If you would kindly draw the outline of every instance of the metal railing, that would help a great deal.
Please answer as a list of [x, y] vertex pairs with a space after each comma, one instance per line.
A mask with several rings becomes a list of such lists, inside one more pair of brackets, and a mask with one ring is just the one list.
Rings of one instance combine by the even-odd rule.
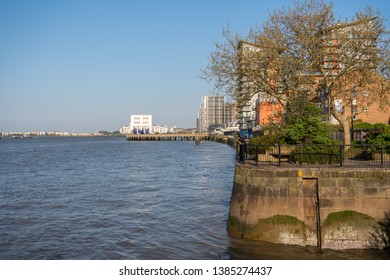
[[238, 162], [259, 165], [264, 164], [278, 166], [292, 166], [315, 165], [334, 167], [352, 166], [361, 167], [390, 167], [390, 145], [380, 145], [382, 146], [361, 144], [362, 145], [309, 145], [305, 144], [295, 145], [285, 145], [281, 144], [271, 145], [259, 145], [244, 143], [237, 144], [237, 154], [236, 158]]

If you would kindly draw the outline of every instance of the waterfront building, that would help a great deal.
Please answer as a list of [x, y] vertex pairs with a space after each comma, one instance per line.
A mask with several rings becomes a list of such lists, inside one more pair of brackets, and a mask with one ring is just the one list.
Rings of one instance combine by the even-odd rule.
[[200, 109], [198, 114], [199, 124], [200, 125], [199, 130], [201, 132], [207, 132], [211, 128], [223, 126], [224, 100], [224, 96], [202, 96], [201, 99]]
[[[256, 115], [256, 106], [258, 99], [265, 95], [259, 92], [257, 86], [255, 86], [252, 80], [244, 75], [245, 74], [241, 74], [237, 82], [237, 92], [236, 96], [238, 107], [239, 120], [238, 122], [241, 136], [246, 138], [252, 134], [253, 127], [256, 125], [256, 120], [258, 119]], [[245, 64], [249, 62], [254, 66], [253, 61], [255, 61], [256, 55], [261, 52], [261, 48], [257, 45], [249, 42], [244, 41], [240, 41], [238, 45], [238, 51], [240, 60], [239, 71], [241, 68], [245, 69]]]
[[157, 134], [164, 134], [169, 132], [169, 130], [168, 126], [164, 125], [166, 126], [157, 125], [153, 125], [152, 129], [152, 133]]
[[[342, 71], [351, 59], [350, 55], [354, 55], [353, 59], [359, 59], [363, 63], [369, 65], [370, 61], [367, 57], [367, 53], [363, 54], [357, 53], [352, 49], [347, 49], [356, 45], [355, 41], [360, 40], [362, 45], [373, 48], [375, 44], [375, 38], [369, 38], [361, 37], [360, 32], [370, 28], [374, 23], [375, 17], [351, 22], [339, 23], [324, 30], [320, 34], [324, 53], [321, 72], [308, 72], [300, 85], [300, 91], [308, 94], [309, 98], [323, 108], [324, 119], [333, 124], [340, 123], [332, 116], [336, 113], [344, 119], [351, 121], [351, 127], [353, 131], [353, 123], [357, 121], [373, 123], [382, 123], [386, 124], [390, 122], [389, 113], [385, 111], [386, 102], [382, 102], [386, 95], [381, 94], [382, 98], [378, 98], [378, 94], [389, 88], [389, 81], [374, 71], [366, 71], [365, 78], [369, 77], [372, 82], [366, 82], [365, 86], [356, 84], [359, 79], [359, 73], [349, 73], [345, 76]], [[243, 66], [243, 72], [237, 82], [237, 99], [241, 131], [247, 131], [254, 123], [258, 128], [269, 122], [269, 117], [283, 111], [284, 103], [275, 99], [265, 92], [259, 92], [259, 87], [254, 86], [251, 77], [247, 77], [245, 69], [248, 65], [254, 68], [254, 73], [262, 73], [273, 74], [275, 69], [255, 69], [262, 66], [257, 61], [261, 55], [261, 46], [241, 40], [238, 45], [238, 52], [240, 61], [239, 68]], [[338, 81], [341, 85], [338, 96], [333, 100], [336, 110], [331, 113], [330, 103], [332, 99], [328, 92], [333, 92], [333, 98], [335, 94], [335, 90], [327, 87], [326, 81]], [[270, 93], [284, 97], [289, 93], [283, 91], [283, 87], [277, 86], [281, 83], [269, 77], [268, 85]], [[253, 106], [253, 100], [257, 96], [256, 106]], [[330, 82], [327, 84], [334, 85]]]
[[233, 127], [236, 127], [238, 123], [238, 113], [236, 103], [232, 102], [225, 102], [224, 106], [225, 108], [224, 117], [224, 121], [225, 127], [227, 126], [228, 128], [233, 129]]
[[231, 127], [237, 120], [237, 113], [236, 106], [229, 102], [225, 102], [224, 96], [202, 96], [200, 106], [198, 111], [197, 126], [197, 130], [202, 133], [211, 131], [217, 128], [222, 128], [224, 129], [230, 125]]
[[120, 133], [126, 135], [124, 134], [129, 134], [131, 133], [130, 126], [123, 126], [120, 130], [119, 129]]
[[130, 122], [129, 127], [130, 133], [137, 134], [147, 134], [152, 133], [153, 128], [152, 121], [152, 115], [131, 115], [130, 118]]
[[171, 133], [175, 132], [176, 128], [177, 127], [172, 127], [170, 128], [166, 125], [153, 125], [153, 121], [152, 115], [131, 115], [130, 118], [130, 122], [128, 126], [124, 126], [119, 130], [121, 134], [125, 135], [128, 134], [160, 134]]
[[[379, 123], [388, 124], [390, 120], [388, 110], [382, 110], [388, 107], [388, 103], [382, 101], [387, 98], [384, 94], [378, 95], [378, 93], [390, 88], [389, 81], [371, 68], [372, 59], [368, 53], [360, 50], [355, 50], [355, 42], [365, 46], [365, 49], [371, 49], [374, 54], [376, 37], [366, 31], [373, 28], [375, 17], [361, 19], [351, 22], [347, 22], [339, 23], [323, 31], [323, 45], [326, 55], [323, 59], [323, 72], [326, 73], [325, 78], [332, 80], [343, 78], [340, 84], [340, 92], [339, 97], [334, 99], [335, 111], [346, 119], [349, 118], [352, 123], [351, 128], [353, 131], [353, 123], [357, 121], [372, 123]], [[318, 91], [318, 99], [322, 101], [321, 106], [328, 122], [334, 124], [339, 123], [331, 113], [328, 105], [331, 102], [329, 94], [330, 89], [326, 87]], [[368, 69], [364, 74], [365, 79], [361, 79], [362, 75], [358, 73], [351, 72], [346, 75], [342, 74], [344, 69], [350, 60], [356, 60], [362, 65], [366, 65], [365, 70]], [[316, 86], [325, 79], [314, 75], [312, 76]]]

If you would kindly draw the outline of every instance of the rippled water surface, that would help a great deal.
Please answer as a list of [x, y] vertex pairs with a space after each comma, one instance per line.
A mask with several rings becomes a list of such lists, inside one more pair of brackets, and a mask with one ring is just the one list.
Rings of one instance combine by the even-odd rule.
[[63, 138], [0, 139], [0, 259], [383, 259], [388, 258], [379, 250], [353, 250], [340, 252], [295, 246], [277, 245], [261, 242], [252, 242], [228, 238], [226, 226], [234, 173], [234, 150], [229, 146], [212, 142], [201, 142], [200, 146], [192, 142], [129, 142], [122, 138], [99, 137], [95, 138]]

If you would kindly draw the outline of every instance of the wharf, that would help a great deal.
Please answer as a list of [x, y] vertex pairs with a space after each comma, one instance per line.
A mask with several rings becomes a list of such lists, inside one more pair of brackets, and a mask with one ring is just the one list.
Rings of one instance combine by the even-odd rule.
[[127, 134], [126, 137], [127, 141], [198, 141], [211, 141], [215, 140], [216, 136], [217, 135], [205, 134]]

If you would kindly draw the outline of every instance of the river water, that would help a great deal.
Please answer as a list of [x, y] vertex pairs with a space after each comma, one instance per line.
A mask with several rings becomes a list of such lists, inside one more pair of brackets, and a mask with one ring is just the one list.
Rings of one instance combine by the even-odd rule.
[[140, 260], [163, 259], [310, 259], [389, 259], [381, 250], [354, 250], [342, 251], [320, 250], [316, 248], [273, 244], [235, 239], [228, 236], [226, 226], [234, 174], [235, 152], [230, 146], [212, 142], [202, 142], [198, 145], [192, 142], [128, 142], [123, 138], [107, 137], [46, 137], [27, 139], [0, 139], [0, 259], [75, 259], [136, 259]]

